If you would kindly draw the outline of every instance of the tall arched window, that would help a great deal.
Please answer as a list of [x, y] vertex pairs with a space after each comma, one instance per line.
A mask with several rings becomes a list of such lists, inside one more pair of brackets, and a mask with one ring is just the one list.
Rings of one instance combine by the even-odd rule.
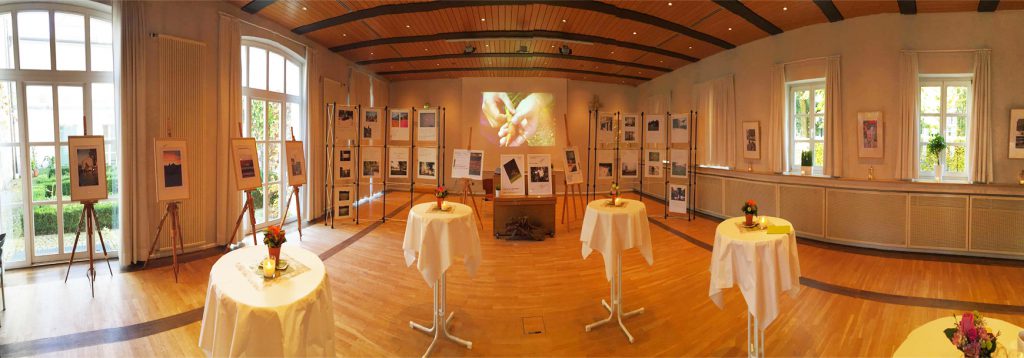
[[297, 139], [303, 138], [303, 125], [304, 67], [304, 60], [298, 55], [267, 40], [244, 37], [241, 48], [242, 70], [243, 121], [247, 135], [256, 139], [263, 181], [262, 187], [254, 192], [257, 229], [280, 221], [284, 206], [285, 187], [287, 183], [284, 168], [281, 164], [284, 160], [284, 141], [290, 140], [293, 131]]
[[[105, 136], [109, 198], [96, 205], [100, 229], [108, 249], [116, 255], [120, 241], [119, 218], [119, 146], [113, 77], [112, 29], [109, 6], [93, 3], [82, 3], [84, 7], [53, 3], [25, 3], [0, 6], [0, 232], [7, 233], [8, 241], [4, 248], [4, 263], [14, 267], [69, 259], [82, 205], [71, 201], [69, 189], [68, 136], [83, 135], [87, 126], [90, 135]], [[77, 250], [81, 253], [86, 249], [82, 239]]]

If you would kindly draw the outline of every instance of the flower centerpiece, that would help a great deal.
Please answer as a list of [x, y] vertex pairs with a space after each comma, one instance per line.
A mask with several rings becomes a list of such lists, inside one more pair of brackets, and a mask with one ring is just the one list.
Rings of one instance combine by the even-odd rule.
[[753, 218], [758, 212], [758, 208], [756, 202], [753, 200], [747, 200], [742, 207], [741, 210], [745, 215], [745, 226], [754, 226]]
[[264, 243], [268, 248], [268, 255], [275, 261], [275, 266], [279, 265], [281, 247], [286, 241], [285, 231], [279, 226], [269, 226], [264, 232]]
[[942, 181], [942, 168], [940, 159], [943, 153], [943, 151], [947, 149], [947, 144], [945, 138], [939, 134], [935, 134], [928, 142], [926, 148], [929, 154], [935, 157], [935, 181]]
[[992, 355], [997, 349], [997, 339], [999, 333], [993, 334], [989, 328], [985, 326], [985, 322], [983, 317], [976, 311], [972, 313], [964, 313], [961, 317], [958, 323], [954, 314], [955, 327], [945, 329], [944, 333], [954, 346], [963, 353], [965, 357], [973, 358], [992, 357]]
[[611, 200], [612, 205], [618, 205], [619, 203], [620, 188], [617, 182], [612, 182], [610, 187], [609, 194], [610, 195], [612, 199]]
[[449, 193], [447, 189], [443, 186], [438, 186], [435, 190], [434, 194], [436, 198], [437, 202], [437, 208], [438, 210], [442, 210], [443, 201], [447, 197]]

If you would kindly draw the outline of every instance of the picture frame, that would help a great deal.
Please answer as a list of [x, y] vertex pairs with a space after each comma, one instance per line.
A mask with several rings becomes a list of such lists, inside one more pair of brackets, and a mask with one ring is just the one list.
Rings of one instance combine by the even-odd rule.
[[417, 178], [423, 179], [436, 180], [438, 175], [437, 156], [437, 148], [427, 147], [417, 148]]
[[671, 142], [674, 144], [680, 144], [689, 143], [690, 139], [690, 119], [688, 113], [675, 113], [670, 115], [670, 131]]
[[417, 141], [426, 141], [431, 142], [437, 140], [437, 132], [439, 119], [439, 114], [437, 109], [432, 108], [430, 109], [425, 109], [417, 111]]
[[882, 158], [884, 155], [884, 143], [883, 139], [884, 131], [881, 112], [877, 111], [873, 112], [858, 112], [858, 125], [857, 129], [858, 137], [858, 156], [861, 158]]
[[354, 189], [354, 186], [348, 185], [335, 188], [336, 192], [334, 198], [334, 207], [335, 213], [334, 220], [343, 219], [347, 219], [353, 217], [353, 209], [352, 204], [357, 195]]
[[388, 149], [389, 150], [388, 157], [388, 177], [395, 178], [408, 178], [410, 169], [410, 147], [393, 147]]
[[409, 109], [391, 109], [389, 112], [390, 140], [401, 141], [408, 141], [410, 138], [410, 130], [411, 114]]
[[663, 133], [665, 123], [664, 123], [665, 115], [647, 115], [645, 118], [645, 126], [644, 130], [646, 130], [645, 138], [645, 142], [649, 144], [657, 145], [665, 143], [664, 132]]
[[583, 183], [583, 175], [580, 167], [578, 151], [576, 147], [568, 147], [564, 149], [564, 154], [563, 158], [565, 162], [565, 180], [566, 184], [579, 184]]
[[1010, 114], [1009, 135], [1009, 149], [1008, 156], [1012, 159], [1024, 159], [1024, 109], [1012, 109]]
[[760, 130], [759, 126], [760, 122], [743, 122], [742, 126], [743, 130], [743, 135], [741, 143], [743, 143], [743, 159], [760, 159], [761, 146], [760, 137]]
[[357, 111], [355, 106], [339, 106], [337, 110], [336, 126], [339, 128], [352, 128], [356, 121], [356, 115]]
[[360, 167], [360, 176], [363, 178], [381, 178], [383, 169], [382, 166], [382, 147], [363, 147], [362, 151]]
[[639, 141], [639, 137], [638, 126], [641, 120], [640, 115], [635, 113], [625, 113], [621, 115], [621, 141], [624, 143], [635, 143]]
[[184, 138], [154, 139], [155, 173], [157, 200], [163, 202], [189, 199], [189, 185], [187, 143]]
[[338, 159], [335, 174], [336, 172], [335, 180], [346, 180], [354, 178], [354, 158], [353, 149], [338, 149]]
[[300, 186], [305, 185], [307, 181], [306, 162], [304, 155], [304, 149], [303, 142], [299, 141], [285, 141], [285, 152], [288, 177], [288, 186]]
[[108, 186], [106, 173], [105, 150], [104, 136], [68, 136], [69, 151], [70, 183], [71, 200], [81, 202], [96, 201], [106, 199]]
[[373, 141], [377, 141], [381, 139], [381, 123], [384, 119], [384, 108], [366, 108], [362, 114], [363, 118], [360, 131], [360, 138], [364, 140]]
[[247, 191], [256, 189], [262, 186], [262, 180], [258, 152], [256, 148], [256, 142], [254, 138], [235, 138], [231, 140], [231, 146], [232, 164], [235, 168], [235, 176], [237, 188], [239, 190]]

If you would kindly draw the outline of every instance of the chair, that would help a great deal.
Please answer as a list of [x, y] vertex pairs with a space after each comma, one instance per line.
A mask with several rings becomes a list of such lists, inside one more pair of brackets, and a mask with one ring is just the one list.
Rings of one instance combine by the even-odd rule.
[[5, 291], [3, 277], [4, 272], [3, 263], [3, 246], [5, 242], [6, 233], [2, 233], [4, 234], [0, 234], [0, 300], [2, 300], [2, 311], [6, 311]]

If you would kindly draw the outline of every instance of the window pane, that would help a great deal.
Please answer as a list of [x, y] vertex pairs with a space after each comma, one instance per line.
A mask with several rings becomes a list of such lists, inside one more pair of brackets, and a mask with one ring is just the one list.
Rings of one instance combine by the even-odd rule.
[[965, 172], [966, 164], [966, 148], [962, 145], [951, 145], [945, 150], [946, 158], [946, 164], [945, 171], [952, 173], [957, 173], [961, 174]]
[[287, 128], [289, 132], [286, 134], [288, 139], [291, 140], [291, 134], [294, 133], [295, 138], [298, 139], [304, 138], [302, 136], [302, 129], [300, 115], [301, 109], [297, 103], [288, 103], [286, 107], [287, 117]]
[[[34, 205], [32, 208], [34, 235], [33, 239], [34, 247], [34, 254], [38, 256], [54, 254], [58, 254], [58, 233], [57, 208], [55, 204], [49, 205]], [[72, 225], [77, 228], [77, 219]]]
[[83, 118], [84, 114], [83, 103], [84, 101], [83, 88], [76, 86], [58, 86], [58, 107], [59, 129], [61, 141], [67, 141], [68, 135], [83, 135]]
[[57, 181], [57, 176], [55, 164], [55, 150], [53, 146], [32, 146], [30, 150], [30, 168], [32, 177], [31, 181], [32, 185], [32, 201], [46, 201], [55, 200], [57, 191], [56, 185]]
[[254, 200], [255, 214], [256, 219], [258, 224], [265, 221], [264, 214], [264, 197], [263, 195], [264, 191], [263, 187], [259, 187], [251, 192]]
[[280, 219], [280, 208], [281, 204], [280, 201], [281, 197], [280, 192], [280, 184], [271, 184], [268, 189], [269, 193], [267, 205], [267, 213], [268, 221], [275, 221]]
[[266, 71], [266, 63], [267, 59], [265, 50], [259, 48], [251, 47], [249, 49], [249, 87], [257, 89], [266, 89], [267, 76]]
[[7, 233], [7, 242], [4, 246], [2, 261], [6, 263], [25, 260], [25, 243], [23, 210], [22, 175], [20, 151], [18, 147], [9, 146], [0, 148], [0, 186], [0, 232]]
[[10, 13], [0, 14], [0, 68], [9, 69], [14, 69], [14, 53], [12, 37], [13, 33], [12, 18]]
[[814, 139], [819, 140], [824, 140], [824, 118], [821, 114], [814, 117]]
[[260, 162], [260, 176], [264, 183], [268, 182], [268, 177], [266, 173], [267, 169], [267, 163], [265, 155], [266, 151], [266, 143], [258, 143], [257, 146], [258, 154], [258, 158]]
[[300, 85], [300, 71], [298, 65], [291, 61], [287, 61], [286, 68], [287, 94], [296, 96], [301, 94]]
[[921, 172], [926, 174], [931, 173], [930, 177], [934, 175], [935, 166], [937, 163], [937, 157], [927, 152], [927, 145], [922, 145], [919, 150], [920, 156], [920, 161], [919, 166]]
[[16, 90], [15, 82], [0, 81], [0, 143], [16, 143], [20, 142], [20, 131], [17, 107]]
[[810, 103], [809, 98], [810, 94], [808, 90], [802, 90], [793, 92], [794, 110], [795, 114], [805, 114], [809, 112]]
[[922, 142], [926, 142], [930, 140], [933, 136], [940, 133], [940, 121], [939, 117], [935, 116], [922, 116], [920, 122], [920, 138]]
[[93, 83], [91, 88], [92, 110], [92, 116], [91, 121], [92, 129], [90, 133], [94, 135], [101, 135], [109, 139], [118, 137], [115, 119], [116, 118], [114, 96], [114, 87], [112, 83]]
[[[121, 234], [119, 222], [119, 207], [117, 201], [104, 201], [95, 205], [96, 215], [96, 219], [108, 253], [112, 251], [119, 251], [119, 246], [121, 239]], [[102, 253], [102, 248], [97, 238], [95, 248], [96, 252]], [[67, 240], [67, 236], [65, 236], [65, 241]]]
[[806, 142], [798, 142], [794, 144], [794, 155], [793, 162], [796, 167], [802, 166], [801, 159], [801, 154], [805, 151], [809, 151], [811, 147], [810, 148], [810, 143]]
[[282, 93], [284, 92], [284, 60], [282, 56], [276, 53], [269, 52], [268, 70], [269, 80], [269, 90], [272, 91]]
[[34, 142], [52, 142], [54, 138], [53, 94], [51, 86], [26, 86], [26, 95], [29, 136], [29, 141]]
[[808, 118], [805, 116], [795, 116], [793, 122], [794, 126], [794, 130], [793, 134], [796, 139], [809, 139], [807, 124]]
[[[65, 253], [72, 253], [72, 247], [75, 243], [75, 236], [78, 231], [78, 223], [81, 217], [84, 206], [78, 203], [69, 203], [62, 206], [64, 247], [63, 249]], [[85, 252], [87, 240], [84, 234], [79, 238], [75, 251], [77, 255]], [[95, 236], [95, 244], [99, 246], [99, 238]], [[86, 228], [83, 222], [83, 234]]]
[[56, 12], [54, 16], [56, 48], [57, 70], [76, 70], [83, 71], [86, 69], [85, 62], [85, 43], [84, 16], [66, 13]]
[[944, 135], [949, 142], [966, 142], [966, 116], [960, 116], [950, 116], [946, 117], [946, 130]]
[[60, 145], [60, 172], [58, 177], [60, 184], [61, 201], [70, 201], [70, 171], [69, 158], [70, 160], [68, 145]]
[[946, 109], [947, 113], [956, 113], [967, 114], [967, 103], [969, 94], [967, 86], [948, 86], [946, 89]]
[[825, 112], [825, 89], [815, 89], [814, 92], [815, 113], [819, 113], [820, 114]]
[[20, 65], [22, 69], [51, 69], [50, 54], [50, 47], [49, 14], [46, 12], [18, 12], [19, 52]]
[[921, 113], [940, 113], [941, 91], [940, 87], [934, 86], [923, 86], [921, 89], [920, 97], [921, 107]]
[[90, 18], [91, 64], [92, 71], [113, 71], [113, 55], [112, 44], [113, 38], [111, 24], [109, 21], [94, 18]]
[[248, 66], [248, 46], [241, 46], [241, 61], [242, 87], [248, 87], [248, 74], [247, 70]]
[[268, 156], [268, 166], [266, 180], [268, 182], [276, 182], [280, 180], [280, 149], [281, 145], [277, 143], [269, 143], [267, 148], [269, 149]]
[[813, 159], [815, 167], [822, 167], [824, 164], [824, 144], [820, 142], [816, 142], [814, 145], [814, 159]]
[[251, 102], [250, 131], [249, 135], [257, 140], [264, 140], [264, 128], [265, 106], [265, 102], [254, 98]]
[[281, 103], [277, 102], [268, 102], [267, 123], [267, 134], [269, 140], [280, 140], [281, 113]]
[[117, 147], [109, 143], [105, 148], [106, 171], [108, 191], [108, 198], [115, 198], [119, 193], [119, 175], [118, 171], [119, 163], [119, 154], [117, 151]]

